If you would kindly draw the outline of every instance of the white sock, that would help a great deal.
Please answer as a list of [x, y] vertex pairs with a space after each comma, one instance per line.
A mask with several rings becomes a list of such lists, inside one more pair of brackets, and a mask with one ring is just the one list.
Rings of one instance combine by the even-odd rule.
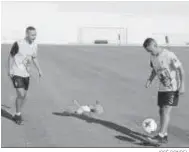
[[165, 134], [164, 132], [164, 136], [168, 136], [168, 135], [167, 131]]
[[159, 133], [159, 136], [163, 138], [165, 135], [163, 133]]
[[17, 116], [20, 116], [21, 114], [21, 112], [16, 113]]

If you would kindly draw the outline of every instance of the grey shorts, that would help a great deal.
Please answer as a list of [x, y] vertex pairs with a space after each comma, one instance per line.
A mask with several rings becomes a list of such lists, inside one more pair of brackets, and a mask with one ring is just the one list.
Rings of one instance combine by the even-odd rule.
[[28, 90], [29, 86], [29, 84], [30, 78], [28, 77], [24, 77], [16, 76], [16, 75], [11, 78], [14, 86], [16, 88], [25, 88], [23, 89]]
[[168, 92], [158, 92], [158, 106], [161, 107], [168, 105], [171, 106], [177, 106], [179, 101], [179, 91], [170, 91]]

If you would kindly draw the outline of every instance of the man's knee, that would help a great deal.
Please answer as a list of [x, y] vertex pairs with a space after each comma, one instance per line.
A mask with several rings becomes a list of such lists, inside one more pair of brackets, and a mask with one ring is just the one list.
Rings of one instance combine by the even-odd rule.
[[163, 110], [164, 108], [164, 111], [165, 115], [169, 115], [172, 109], [172, 106], [167, 105], [165, 106], [164, 106]]
[[24, 95], [24, 100], [27, 100], [27, 94]]
[[24, 99], [26, 98], [26, 94], [24, 90], [20, 89], [21, 90], [17, 90], [17, 98]]
[[25, 96], [21, 94], [19, 94], [18, 93], [17, 98], [24, 100], [25, 98]]

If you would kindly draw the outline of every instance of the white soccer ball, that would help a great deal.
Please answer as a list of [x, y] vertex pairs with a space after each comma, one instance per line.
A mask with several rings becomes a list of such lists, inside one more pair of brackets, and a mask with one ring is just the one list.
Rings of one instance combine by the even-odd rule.
[[149, 119], [145, 119], [142, 124], [142, 126], [145, 132], [149, 133], [150, 134], [156, 131], [157, 129], [157, 124], [154, 119], [148, 118]]

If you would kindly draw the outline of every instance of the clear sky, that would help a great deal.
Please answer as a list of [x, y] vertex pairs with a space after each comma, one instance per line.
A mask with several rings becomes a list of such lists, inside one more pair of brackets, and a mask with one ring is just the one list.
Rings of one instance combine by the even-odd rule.
[[78, 29], [83, 26], [105, 26], [109, 27], [114, 26], [119, 27], [123, 27], [128, 29], [128, 38], [130, 43], [139, 43], [147, 36], [149, 36], [153, 33], [168, 33], [173, 35], [180, 34], [180, 36], [177, 36], [178, 41], [183, 39], [183, 35], [189, 38], [189, 2], [119, 2], [100, 2], [96, 1], [92, 2], [85, 2], [87, 1], [79, 2], [75, 2], [2, 2], [2, 40], [14, 40], [22, 38], [24, 35], [24, 29], [29, 25], [35, 26], [38, 30], [38, 42], [65, 43], [76, 43], [78, 40]]

